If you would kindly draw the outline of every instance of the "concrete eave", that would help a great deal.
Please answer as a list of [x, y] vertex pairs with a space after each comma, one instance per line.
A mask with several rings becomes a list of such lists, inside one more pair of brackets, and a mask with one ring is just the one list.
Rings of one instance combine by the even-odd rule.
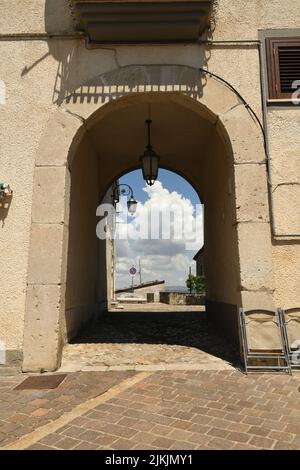
[[77, 28], [85, 33], [88, 39], [88, 44], [93, 47], [103, 44], [173, 43], [184, 42], [197, 42], [209, 25], [213, 0], [194, 0], [184, 1], [180, 0], [148, 1], [130, 1], [72, 0], [72, 6], [77, 24]]

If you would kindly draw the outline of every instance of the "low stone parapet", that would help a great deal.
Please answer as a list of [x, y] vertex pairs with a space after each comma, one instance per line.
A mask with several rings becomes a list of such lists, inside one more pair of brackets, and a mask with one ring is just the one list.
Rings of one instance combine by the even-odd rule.
[[161, 303], [165, 303], [171, 305], [205, 305], [205, 296], [201, 294], [190, 294], [174, 292], [160, 292], [160, 301]]
[[205, 305], [205, 295], [201, 294], [186, 294], [186, 305]]

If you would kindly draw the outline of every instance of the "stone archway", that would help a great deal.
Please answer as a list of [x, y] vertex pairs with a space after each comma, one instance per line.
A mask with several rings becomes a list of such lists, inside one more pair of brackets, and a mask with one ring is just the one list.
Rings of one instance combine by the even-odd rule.
[[[64, 103], [55, 111], [41, 140], [35, 167], [31, 238], [29, 261], [24, 341], [24, 359], [23, 370], [55, 370], [59, 365], [65, 325], [65, 300], [69, 214], [70, 174], [73, 160], [80, 146], [86, 145], [86, 151], [91, 151], [92, 140], [84, 139], [88, 135], [92, 135], [94, 127], [110, 116], [113, 112], [118, 113], [129, 106], [138, 105], [142, 96], [151, 96], [153, 102], [167, 100], [185, 108], [210, 124], [218, 141], [231, 160], [231, 202], [234, 208], [234, 219], [231, 224], [236, 235], [236, 256], [227, 262], [234, 262], [237, 273], [232, 302], [223, 302], [222, 315], [218, 315], [222, 297], [226, 298], [226, 292], [217, 292], [212, 296], [210, 308], [213, 316], [225, 329], [232, 322], [235, 329], [237, 320], [236, 307], [241, 304], [247, 307], [260, 305], [266, 308], [273, 305], [273, 289], [270, 233], [267, 188], [264, 161], [263, 139], [259, 127], [252, 119], [248, 111], [232, 91], [215, 79], [204, 76], [195, 69], [177, 66], [128, 66], [94, 78], [67, 97]], [[218, 174], [218, 169], [211, 166], [209, 170]]]

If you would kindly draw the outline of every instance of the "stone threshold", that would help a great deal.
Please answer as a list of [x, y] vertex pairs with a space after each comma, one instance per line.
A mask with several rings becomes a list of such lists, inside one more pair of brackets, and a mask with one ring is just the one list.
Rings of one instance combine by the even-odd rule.
[[79, 366], [77, 365], [63, 366], [56, 372], [76, 372], [83, 371], [81, 372], [96, 371], [154, 371], [177, 370], [236, 370], [236, 368], [230, 364], [223, 361], [221, 363], [217, 362], [203, 363], [188, 364], [182, 363], [173, 363], [167, 364], [163, 363], [157, 364], [149, 364], [137, 365], [133, 364], [125, 365], [119, 365], [107, 366], [103, 365]]

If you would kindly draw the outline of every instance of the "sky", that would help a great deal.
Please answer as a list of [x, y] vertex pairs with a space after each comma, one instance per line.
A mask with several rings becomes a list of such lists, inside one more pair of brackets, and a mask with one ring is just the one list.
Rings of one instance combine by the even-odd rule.
[[[135, 217], [128, 216], [126, 208], [126, 197], [121, 199], [117, 217], [116, 264], [116, 288], [127, 287], [131, 284], [131, 276], [128, 271], [133, 265], [138, 271], [139, 259], [141, 264], [142, 282], [157, 280], [164, 280], [167, 286], [185, 286], [185, 281], [188, 275], [190, 265], [195, 274], [195, 263], [193, 257], [203, 244], [203, 220], [199, 197], [193, 188], [185, 179], [174, 173], [160, 168], [157, 180], [153, 186], [147, 186], [143, 179], [141, 169], [128, 173], [119, 179], [120, 184], [125, 183], [132, 187], [135, 199], [139, 202]], [[185, 233], [179, 236], [176, 228], [181, 227], [183, 219], [191, 224], [197, 223], [196, 236], [190, 236]], [[171, 215], [170, 221], [165, 215], [170, 207], [176, 207], [176, 216]], [[134, 283], [139, 283], [139, 277], [137, 273], [134, 278]], [[187, 223], [182, 227], [188, 227]], [[187, 246], [186, 242], [190, 242]]]

